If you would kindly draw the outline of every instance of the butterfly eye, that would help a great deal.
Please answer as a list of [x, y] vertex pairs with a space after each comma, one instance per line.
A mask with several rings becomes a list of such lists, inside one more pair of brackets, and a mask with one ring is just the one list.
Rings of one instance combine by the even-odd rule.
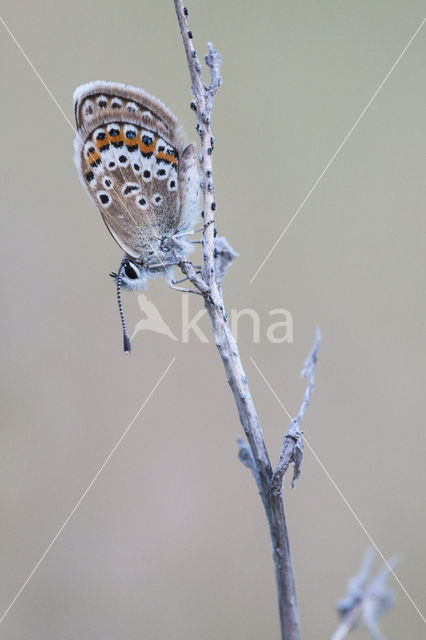
[[134, 280], [139, 278], [139, 273], [135, 268], [132, 263], [128, 262], [127, 262], [124, 267], [124, 272], [127, 278]]
[[136, 264], [128, 259], [123, 259], [119, 272], [121, 284], [125, 290], [144, 290], [146, 285], [147, 275], [146, 268], [141, 264]]

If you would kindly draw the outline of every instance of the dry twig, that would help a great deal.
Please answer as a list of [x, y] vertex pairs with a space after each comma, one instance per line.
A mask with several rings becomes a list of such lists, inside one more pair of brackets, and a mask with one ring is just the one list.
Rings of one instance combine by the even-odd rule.
[[200, 162], [204, 225], [202, 248], [203, 252], [201, 277], [197, 274], [189, 261], [180, 262], [180, 268], [202, 295], [211, 321], [213, 335], [226, 372], [228, 382], [233, 393], [239, 416], [248, 442], [239, 439], [239, 456], [242, 462], [252, 470], [258, 486], [268, 521], [272, 545], [279, 606], [282, 638], [286, 640], [299, 640], [300, 636], [295, 587], [282, 495], [282, 484], [284, 475], [290, 464], [294, 465], [294, 480], [299, 476], [303, 447], [300, 424], [312, 394], [316, 361], [320, 338], [318, 331], [313, 349], [305, 364], [305, 374], [308, 379], [308, 386], [299, 414], [292, 422], [284, 440], [280, 458], [275, 472], [270, 461], [236, 342], [230, 329], [222, 295], [222, 278], [236, 255], [226, 239], [216, 237], [214, 192], [212, 159], [214, 146], [214, 138], [212, 128], [212, 112], [216, 93], [222, 82], [220, 73], [222, 60], [220, 55], [209, 42], [205, 62], [210, 71], [210, 82], [208, 86], [204, 83], [201, 64], [193, 45], [193, 35], [188, 26], [188, 12], [181, 0], [174, 0], [175, 7], [186, 55], [191, 80], [192, 108], [196, 115], [197, 123], [196, 128], [201, 140]]
[[366, 550], [359, 572], [348, 581], [346, 596], [336, 604], [336, 608], [341, 618], [341, 622], [330, 640], [342, 640], [362, 622], [370, 632], [372, 640], [386, 640], [379, 629], [378, 620], [393, 605], [394, 599], [391, 591], [387, 584], [387, 579], [399, 560], [398, 556], [394, 556], [385, 562], [375, 577], [369, 581], [370, 576], [375, 557], [374, 549], [370, 548]]

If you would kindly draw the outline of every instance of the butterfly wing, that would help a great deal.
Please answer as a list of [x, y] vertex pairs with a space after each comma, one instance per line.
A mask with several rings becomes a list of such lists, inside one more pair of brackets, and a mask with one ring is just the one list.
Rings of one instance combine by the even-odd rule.
[[178, 172], [179, 176], [180, 211], [178, 231], [184, 232], [191, 228], [195, 223], [199, 215], [199, 184], [198, 163], [194, 145], [190, 143], [183, 151], [180, 156]]
[[[195, 210], [194, 202], [198, 197], [198, 178], [195, 153], [192, 145], [184, 148], [177, 119], [160, 101], [139, 89], [116, 83], [94, 82], [78, 88], [74, 95], [74, 109], [78, 129], [75, 141], [75, 161], [81, 180], [90, 196], [99, 209], [110, 232], [119, 245], [129, 256], [138, 259], [157, 250], [162, 238], [189, 226]], [[180, 168], [180, 156], [184, 161]]]

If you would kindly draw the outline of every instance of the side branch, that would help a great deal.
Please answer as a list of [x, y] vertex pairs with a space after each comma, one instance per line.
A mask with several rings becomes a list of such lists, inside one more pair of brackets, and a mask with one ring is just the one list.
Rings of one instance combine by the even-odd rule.
[[375, 558], [374, 549], [370, 548], [366, 550], [359, 572], [348, 580], [346, 596], [337, 603], [336, 607], [341, 619], [340, 624], [330, 640], [342, 640], [362, 623], [368, 630], [372, 640], [385, 640], [379, 628], [379, 618], [391, 608], [394, 602], [394, 597], [387, 583], [388, 579], [399, 560], [399, 556], [393, 556], [383, 564], [381, 568], [374, 578], [370, 579], [372, 569]]
[[203, 296], [207, 297], [210, 293], [210, 288], [203, 279], [198, 276], [196, 272], [192, 263], [188, 260], [182, 260], [178, 262], [179, 266], [188, 279], [196, 288]]
[[281, 493], [283, 480], [285, 473], [292, 462], [294, 469], [292, 483], [293, 489], [295, 481], [300, 475], [304, 448], [302, 434], [304, 433], [300, 429], [300, 425], [303, 418], [310, 403], [314, 388], [316, 367], [319, 347], [321, 342], [321, 335], [319, 329], [316, 329], [314, 344], [311, 351], [305, 360], [304, 367], [301, 373], [301, 378], [308, 378], [308, 382], [298, 415], [292, 420], [287, 433], [284, 437], [280, 455], [272, 480], [272, 489], [274, 493]]

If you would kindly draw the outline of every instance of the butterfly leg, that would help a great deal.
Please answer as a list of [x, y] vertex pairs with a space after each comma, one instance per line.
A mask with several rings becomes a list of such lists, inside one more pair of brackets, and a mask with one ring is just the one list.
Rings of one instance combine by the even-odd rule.
[[179, 265], [178, 264], [178, 262], [172, 262], [170, 263], [160, 263], [149, 265], [149, 267], [148, 268], [153, 270], [156, 269], [170, 267]]
[[187, 279], [188, 278], [183, 278], [183, 280], [179, 280], [177, 281], [173, 278], [173, 274], [171, 268], [170, 270], [166, 270], [165, 277], [168, 286], [172, 289], [183, 292], [188, 293], [194, 293], [200, 295], [202, 295], [199, 291], [182, 287], [175, 286], [177, 282], [181, 282]]
[[[185, 281], [189, 279], [188, 276], [186, 276], [177, 280], [173, 280], [173, 284], [178, 284]], [[196, 273], [198, 275], [202, 272], [197, 268]]]
[[203, 231], [204, 229], [204, 225], [203, 227], [199, 227], [199, 228], [188, 231], [182, 232], [176, 234], [171, 238], [174, 240], [176, 238], [194, 235], [195, 234]]
[[[168, 282], [168, 286], [172, 289], [183, 292], [187, 293], [191, 293], [199, 295], [202, 295], [202, 293], [196, 290], [180, 287], [173, 285], [175, 284], [169, 283]], [[182, 279], [185, 280], [186, 280], [186, 278]]]
[[[180, 237], [190, 236], [195, 234], [197, 233], [204, 232], [207, 227], [215, 222], [214, 218], [208, 222], [201, 227], [188, 231], [181, 232], [177, 234], [175, 234], [172, 238], [179, 247], [179, 243], [176, 239]], [[193, 242], [197, 242], [201, 243], [203, 241], [201, 240], [191, 241]]]
[[180, 249], [184, 251], [185, 249], [185, 241], [182, 241], [175, 236], [173, 236], [172, 239], [176, 246]]

